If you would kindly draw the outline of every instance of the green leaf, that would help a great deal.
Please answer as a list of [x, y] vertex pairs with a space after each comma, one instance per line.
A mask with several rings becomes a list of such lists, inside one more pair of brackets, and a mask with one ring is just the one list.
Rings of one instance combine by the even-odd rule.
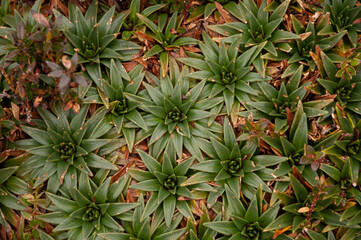
[[154, 175], [154, 171], [162, 172], [161, 171], [162, 168], [161, 165], [158, 161], [148, 154], [141, 150], [137, 149], [137, 151], [141, 158], [145, 164], [148, 170]]
[[280, 216], [274, 221], [264, 229], [264, 232], [280, 229], [290, 226], [291, 226], [294, 218], [294, 214], [288, 212], [286, 213], [285, 213]]
[[77, 204], [73, 201], [63, 197], [58, 196], [54, 194], [47, 192], [46, 193], [47, 197], [51, 200], [53, 204], [54, 204], [60, 209], [63, 211], [70, 213], [74, 212], [75, 211], [79, 208]]
[[233, 222], [221, 221], [215, 221], [217, 222], [212, 222], [204, 223], [204, 227], [205, 226], [218, 232], [225, 235], [231, 235], [237, 232], [239, 232], [239, 230]]
[[96, 203], [105, 203], [107, 199], [108, 190], [110, 182], [111, 182], [111, 178], [109, 177], [96, 191], [93, 196]]
[[308, 196], [308, 192], [306, 188], [292, 175], [290, 175], [290, 178], [292, 186], [293, 189], [296, 197], [298, 201], [298, 202], [302, 203]]
[[132, 188], [144, 191], [159, 191], [160, 187], [162, 187], [162, 186], [157, 179], [150, 179], [140, 182], [141, 183], [132, 184], [131, 187]]
[[46, 131], [31, 127], [26, 126], [22, 126], [22, 130], [26, 133], [32, 138], [36, 141], [42, 144], [43, 145], [48, 145], [52, 143], [52, 141]]
[[165, 219], [166, 224], [168, 227], [171, 223], [175, 208], [177, 200], [175, 196], [173, 195], [169, 195], [163, 202], [163, 206]]
[[145, 16], [138, 13], [136, 13], [137, 17], [145, 24], [146, 24], [149, 29], [154, 33], [157, 33], [158, 31], [158, 26], [146, 17]]
[[153, 47], [146, 52], [146, 54], [144, 54], [143, 58], [145, 58], [145, 59], [155, 55], [164, 51], [164, 49], [159, 45], [154, 45]]
[[211, 174], [206, 172], [197, 172], [189, 178], [184, 182], [180, 185], [183, 186], [187, 186], [199, 183], [202, 183], [212, 181], [214, 180], [215, 174]]
[[179, 229], [164, 233], [159, 235], [153, 238], [155, 239], [152, 240], [161, 240], [165, 239], [174, 240], [179, 239], [179, 237], [183, 235], [185, 233], [186, 229], [184, 227], [183, 229]]
[[231, 151], [224, 145], [220, 142], [213, 138], [211, 138], [211, 142], [213, 146], [216, 151], [219, 158], [224, 161], [225, 160], [230, 160], [228, 159], [231, 153]]

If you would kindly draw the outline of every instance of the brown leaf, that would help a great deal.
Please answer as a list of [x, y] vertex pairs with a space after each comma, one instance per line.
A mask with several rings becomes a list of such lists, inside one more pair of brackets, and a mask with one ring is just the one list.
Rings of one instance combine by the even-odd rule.
[[74, 112], [77, 114], [78, 114], [80, 109], [80, 105], [78, 103], [74, 103], [72, 107]]
[[62, 64], [63, 64], [65, 68], [70, 69], [71, 69], [72, 64], [71, 59], [70, 61], [66, 55], [63, 55], [62, 60], [61, 58]]
[[19, 89], [18, 89], [20, 97], [23, 99], [25, 98], [26, 94], [25, 88], [23, 86], [19, 86]]
[[119, 180], [119, 178], [126, 174], [127, 173], [129, 168], [133, 165], [134, 161], [134, 159], [130, 159], [130, 162], [129, 160], [125, 166], [124, 166], [116, 173], [111, 177], [111, 184]]
[[232, 22], [232, 20], [230, 14], [225, 10], [224, 10], [223, 6], [216, 1], [215, 0], [215, 4], [217, 8], [217, 9], [225, 21], [226, 22]]
[[289, 226], [288, 226], [282, 229], [277, 229], [274, 234], [273, 237], [273, 239], [277, 238], [277, 237], [288, 230], [293, 226], [291, 225]]
[[309, 37], [312, 33], [313, 32], [306, 32], [308, 33], [303, 33], [298, 35], [300, 36], [301, 40], [302, 41]]
[[72, 108], [73, 106], [73, 101], [69, 101], [65, 107], [64, 111], [65, 110], [66, 111]]
[[12, 113], [15, 119], [20, 120], [19, 117], [19, 109], [20, 111], [19, 105], [18, 107], [15, 103], [11, 102]]
[[140, 31], [137, 31], [136, 34], [139, 38], [140, 37], [141, 42], [143, 38], [144, 41], [144, 39], [147, 40], [152, 43], [155, 44], [155, 40], [149, 35]]
[[43, 14], [39, 13], [33, 13], [33, 16], [34, 18], [41, 26], [49, 28], [50, 26], [49, 22], [48, 21]]
[[43, 96], [37, 96], [35, 100], [34, 101], [34, 107], [38, 107], [41, 102], [42, 102]]

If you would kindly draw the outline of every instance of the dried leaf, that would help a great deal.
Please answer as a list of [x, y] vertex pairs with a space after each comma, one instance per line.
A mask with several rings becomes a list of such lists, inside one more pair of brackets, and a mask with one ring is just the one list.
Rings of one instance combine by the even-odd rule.
[[72, 61], [68, 59], [67, 55], [63, 55], [62, 60], [61, 58], [62, 64], [63, 64], [65, 68], [70, 69], [71, 69], [72, 63]]
[[49, 28], [50, 26], [49, 22], [43, 14], [39, 13], [33, 13], [33, 16], [34, 18], [41, 26]]
[[285, 228], [276, 230], [273, 236], [273, 239], [277, 238], [277, 237], [288, 230], [293, 226], [291, 225], [286, 227]]
[[44, 96], [37, 96], [35, 99], [34, 103], [34, 107], [38, 107], [42, 101], [43, 97]]
[[15, 119], [20, 120], [19, 117], [19, 109], [20, 111], [19, 105], [18, 107], [15, 103], [11, 102], [12, 113]]

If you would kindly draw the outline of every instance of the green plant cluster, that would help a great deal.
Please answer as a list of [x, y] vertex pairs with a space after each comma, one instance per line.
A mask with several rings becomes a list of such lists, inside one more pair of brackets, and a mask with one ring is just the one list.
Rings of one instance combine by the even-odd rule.
[[148, 1], [130, 0], [125, 10], [110, 1], [79, 1], [76, 5], [65, 1], [23, 1], [1, 0], [0, 17], [0, 239], [81, 240], [163, 240], [167, 239], [194, 240], [292, 240], [361, 240], [361, 3], [355, 0], [294, 1], [214, 0], [197, 1], [159, 0]]

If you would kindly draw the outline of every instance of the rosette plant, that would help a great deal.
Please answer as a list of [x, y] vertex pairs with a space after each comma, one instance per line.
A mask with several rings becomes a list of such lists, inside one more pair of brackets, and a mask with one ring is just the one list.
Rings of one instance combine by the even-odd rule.
[[273, 179], [271, 175], [272, 171], [266, 167], [274, 165], [287, 161], [287, 157], [275, 156], [256, 155], [257, 145], [243, 140], [239, 145], [228, 118], [225, 118], [224, 122], [223, 131], [224, 136], [222, 141], [212, 138], [210, 142], [206, 140], [200, 140], [198, 143], [203, 151], [209, 156], [209, 159], [192, 165], [191, 169], [198, 171], [184, 182], [181, 186], [188, 186], [197, 183], [208, 182], [212, 181], [221, 186], [217, 193], [212, 193], [209, 195], [215, 194], [219, 195], [223, 193], [226, 185], [239, 197], [242, 193], [245, 197], [251, 198], [259, 185], [261, 184], [265, 191], [272, 192], [264, 181]]
[[325, 0], [323, 4], [324, 10], [327, 14], [328, 11], [330, 14], [330, 20], [335, 31], [340, 32], [347, 29], [347, 36], [354, 48], [357, 43], [358, 34], [360, 34], [361, 30], [361, 22], [354, 23], [357, 19], [361, 18], [361, 6], [356, 4], [358, 0]]
[[136, 128], [141, 128], [145, 130], [148, 130], [147, 126], [143, 117], [137, 109], [138, 102], [128, 98], [127, 97], [126, 93], [136, 95], [144, 76], [141, 65], [137, 66], [130, 71], [128, 77], [129, 80], [123, 79], [118, 68], [113, 60], [111, 60], [109, 79], [102, 79], [101, 84], [102, 88], [97, 88], [93, 87], [88, 90], [86, 99], [84, 99], [84, 103], [95, 103], [104, 105], [107, 110], [107, 114], [105, 117], [108, 122], [114, 126], [118, 134], [122, 134], [127, 142], [129, 150], [131, 151], [133, 147], [135, 139], [135, 132]]
[[[295, 33], [301, 36], [301, 38], [294, 41], [286, 42], [278, 44], [280, 50], [286, 53], [289, 57], [287, 61], [289, 65], [282, 75], [283, 78], [293, 75], [298, 68], [301, 64], [307, 66], [310, 71], [314, 71], [316, 67], [315, 63], [311, 56], [311, 52], [315, 52], [315, 47], [317, 46], [331, 58], [335, 62], [339, 62], [342, 57], [331, 51], [334, 46], [339, 42], [346, 33], [346, 30], [338, 33], [334, 33], [329, 23], [330, 19], [330, 15], [326, 14], [320, 18], [316, 24], [310, 21], [308, 22], [307, 26], [302, 25], [302, 23], [293, 15], [291, 15], [292, 25], [293, 29]], [[274, 59], [272, 55], [269, 59]]]
[[[287, 10], [290, 0], [285, 1], [276, 8], [271, 14], [265, 11], [264, 10], [268, 1], [264, 0], [258, 8], [254, 0], [245, 0], [239, 2], [236, 9], [231, 13], [241, 21], [237, 22], [226, 23], [222, 25], [213, 25], [207, 26], [212, 30], [217, 32], [227, 37], [225, 41], [232, 42], [240, 37], [241, 41], [241, 48], [247, 48], [254, 47], [255, 45], [277, 57], [278, 53], [276, 49], [277, 42], [280, 42], [289, 40], [300, 39], [300, 36], [290, 32], [277, 29], [283, 21], [283, 18]], [[262, 52], [260, 51], [257, 57], [252, 62], [259, 73], [263, 76], [265, 76], [266, 65], [264, 60], [261, 57]]]
[[[335, 96], [334, 103], [327, 108], [326, 108], [329, 112], [333, 106], [334, 107], [336, 102], [347, 111], [359, 115], [361, 114], [361, 71], [361, 67], [359, 66], [356, 71], [356, 75], [355, 75], [350, 79], [346, 78], [342, 78], [341, 73], [339, 72], [337, 67], [325, 53], [321, 52], [322, 66], [325, 72], [322, 77], [317, 79], [318, 84], [325, 90], [330, 94]], [[314, 93], [323, 94], [322, 90]]]
[[14, 175], [18, 169], [18, 164], [14, 165], [14, 163], [23, 161], [27, 157], [23, 155], [16, 159], [12, 158], [5, 160], [1, 159], [0, 170], [0, 225], [4, 226], [6, 230], [11, 231], [11, 227], [10, 224], [15, 227], [18, 226], [18, 222], [19, 216], [14, 210], [20, 211], [26, 209], [26, 206], [19, 199], [19, 195], [31, 193], [30, 189], [25, 181]]
[[[139, 138], [144, 137], [151, 136], [148, 144], [150, 147], [150, 152], [152, 156], [158, 157], [166, 146], [170, 144], [174, 146], [179, 157], [182, 157], [182, 153], [183, 147], [198, 159], [204, 159], [197, 143], [200, 138], [207, 138], [211, 137], [218, 138], [217, 133], [221, 133], [221, 127], [216, 121], [208, 125], [208, 118], [214, 114], [206, 110], [218, 105], [223, 99], [221, 97], [217, 98], [211, 98], [201, 95], [201, 93], [205, 86], [205, 81], [190, 85], [189, 80], [185, 75], [188, 73], [186, 68], [180, 73], [176, 66], [168, 77], [158, 79], [153, 75], [147, 74], [157, 85], [151, 85], [143, 83], [146, 89], [139, 94], [141, 97], [128, 93], [124, 93], [127, 98], [138, 102], [141, 109], [151, 114], [146, 120], [149, 131], [144, 131], [139, 133]], [[177, 65], [174, 62], [173, 66]]]
[[48, 206], [49, 213], [37, 216], [38, 219], [48, 222], [57, 226], [53, 229], [53, 233], [66, 231], [63, 236], [70, 240], [86, 239], [101, 239], [98, 235], [99, 233], [119, 231], [124, 231], [117, 218], [126, 218], [125, 213], [139, 205], [139, 203], [128, 203], [120, 201], [123, 191], [126, 191], [129, 180], [129, 177], [121, 177], [118, 181], [111, 183], [111, 177], [108, 178], [98, 186], [85, 173], [81, 173], [78, 184], [68, 189], [70, 195], [64, 196], [60, 196], [47, 192], [46, 195], [53, 205]]
[[257, 95], [256, 91], [251, 87], [253, 82], [270, 80], [270, 78], [263, 77], [255, 72], [251, 72], [252, 69], [249, 65], [261, 49], [252, 48], [240, 55], [238, 49], [240, 43], [240, 39], [236, 40], [227, 48], [224, 42], [222, 41], [219, 47], [204, 31], [202, 34], [204, 43], [200, 42], [199, 45], [204, 56], [202, 59], [196, 58], [182, 58], [178, 60], [200, 71], [193, 72], [187, 76], [198, 79], [207, 79], [208, 81], [209, 96], [212, 97], [222, 96], [224, 101], [217, 108], [217, 115], [225, 103], [227, 114], [235, 116], [240, 109], [240, 104], [250, 100], [249, 95]]
[[147, 35], [155, 41], [154, 45], [144, 54], [143, 58], [146, 59], [153, 56], [159, 54], [159, 58], [161, 70], [162, 77], [165, 77], [168, 72], [170, 60], [170, 56], [169, 52], [174, 50], [182, 46], [187, 45], [193, 45], [197, 44], [197, 40], [193, 38], [187, 37], [181, 37], [181, 33], [185, 31], [179, 27], [182, 22], [182, 18], [177, 20], [178, 15], [176, 11], [169, 20], [167, 25], [168, 14], [162, 13], [158, 15], [158, 25], [143, 15], [141, 14], [137, 14], [138, 18], [148, 27], [151, 32], [146, 32]]
[[105, 120], [106, 109], [101, 110], [96, 112], [86, 121], [89, 106], [84, 106], [76, 115], [71, 111], [65, 111], [61, 105], [53, 106], [54, 114], [47, 110], [40, 108], [37, 109], [42, 119], [37, 121], [37, 127], [32, 127], [23, 125], [22, 130], [30, 136], [30, 139], [20, 140], [16, 143], [16, 147], [27, 152], [32, 155], [19, 169], [22, 175], [27, 175], [27, 179], [33, 182], [33, 187], [38, 187], [44, 182], [48, 180], [47, 190], [54, 193], [57, 192], [63, 182], [66, 187], [74, 186], [77, 180], [77, 176], [82, 172], [90, 176], [94, 175], [96, 169], [104, 169], [117, 170], [118, 168], [110, 161], [103, 157], [125, 144], [125, 141], [117, 138], [116, 132], [112, 131], [110, 126]]
[[361, 180], [359, 177], [361, 157], [361, 139], [360, 135], [361, 127], [361, 121], [355, 123], [354, 119], [338, 105], [336, 105], [336, 112], [337, 120], [343, 134], [339, 133], [340, 139], [334, 142], [335, 143], [322, 151], [328, 156], [328, 158], [333, 162], [334, 166], [324, 164], [321, 168], [324, 172], [328, 174], [336, 183], [339, 183], [339, 187], [343, 190], [347, 190], [352, 187], [356, 187]]
[[[209, 211], [204, 203], [202, 203], [201, 208], [202, 212], [203, 212], [200, 218], [199, 222], [194, 223], [191, 218], [187, 218], [187, 226], [186, 224], [187, 235], [185, 236], [185, 240], [197, 240], [214, 239], [217, 234], [217, 232], [211, 228], [207, 228], [204, 224], [210, 222], [211, 222]], [[213, 221], [217, 221], [221, 220], [221, 214], [217, 214], [217, 215], [213, 220]]]
[[236, 9], [237, 9], [237, 4], [235, 1], [231, 0], [206, 0], [204, 5], [197, 6], [197, 8], [191, 13], [186, 22], [188, 23], [197, 18], [203, 15], [204, 19], [205, 19], [209, 18], [212, 14], [214, 12], [218, 14], [220, 13], [217, 11], [217, 4], [219, 4], [218, 6], [221, 6], [228, 11], [231, 12]]
[[335, 137], [325, 140], [320, 144], [313, 147], [309, 145], [308, 138], [308, 127], [306, 115], [304, 112], [302, 104], [299, 102], [298, 106], [289, 129], [287, 136], [282, 136], [274, 134], [274, 136], [265, 135], [261, 139], [271, 146], [275, 153], [275, 154], [287, 157], [289, 161], [285, 161], [279, 164], [277, 168], [272, 173], [279, 178], [291, 172], [294, 166], [311, 185], [317, 185], [318, 181], [316, 179], [318, 177], [315, 171], [319, 168], [320, 160], [324, 157], [324, 153], [322, 153], [320, 147], [330, 143]]
[[241, 117], [247, 117], [250, 113], [254, 119], [258, 119], [265, 118], [271, 121], [275, 124], [275, 133], [284, 133], [289, 128], [288, 121], [289, 116], [295, 113], [298, 107], [297, 107], [300, 101], [302, 105], [307, 118], [321, 116], [327, 114], [328, 112], [322, 109], [333, 101], [332, 99], [318, 100], [309, 101], [305, 102], [301, 102], [304, 99], [307, 93], [305, 87], [310, 85], [312, 82], [307, 82], [301, 85], [300, 84], [303, 66], [300, 66], [297, 71], [289, 80], [286, 84], [282, 82], [278, 90], [270, 84], [266, 82], [258, 82], [260, 93], [258, 96], [251, 101], [246, 103], [246, 108], [249, 110], [238, 113]]
[[[194, 156], [184, 160], [181, 163], [177, 164], [176, 152], [173, 146], [169, 145], [162, 157], [158, 161], [150, 155], [141, 150], [137, 150], [148, 171], [132, 168], [128, 172], [138, 183], [131, 185], [131, 188], [143, 191], [152, 192], [142, 213], [141, 217], [141, 221], [145, 220], [145, 219], [158, 209], [163, 210], [166, 226], [171, 225], [175, 210], [177, 209], [183, 216], [194, 219], [191, 209], [192, 201], [188, 199], [205, 198], [209, 191], [215, 191], [212, 187], [205, 183], [188, 184], [187, 186], [181, 186], [186, 180], [191, 171], [189, 169], [195, 158]], [[186, 198], [186, 199], [179, 199], [181, 197]]]
[[[263, 195], [262, 189], [260, 186], [254, 194], [248, 206], [245, 206], [242, 200], [230, 189], [226, 186], [227, 196], [227, 209], [225, 210], [227, 214], [222, 221], [215, 221], [204, 223], [206, 227], [216, 231], [225, 236], [219, 239], [227, 240], [228, 239], [256, 240], [267, 239], [271, 239], [273, 234], [272, 232], [264, 232], [263, 229], [275, 220], [279, 210], [279, 203], [275, 204], [272, 206], [265, 202]], [[267, 207], [266, 212], [262, 209]]]
[[153, 13], [161, 9], [166, 5], [164, 4], [158, 4], [150, 6], [145, 9], [141, 12], [140, 13], [141, 5], [141, 1], [139, 0], [132, 0], [129, 6], [129, 13], [125, 18], [121, 28], [122, 32], [122, 38], [126, 40], [130, 40], [135, 34], [135, 31], [141, 27], [144, 23], [137, 17], [137, 14], [140, 14], [146, 17], [151, 17]]
[[139, 201], [141, 205], [135, 208], [131, 219], [126, 220], [121, 220], [121, 223], [124, 229], [124, 233], [102, 233], [98, 235], [103, 239], [110, 240], [120, 240], [118, 239], [130, 240], [134, 239], [141, 240], [152, 240], [173, 239], [177, 239], [185, 233], [186, 229], [182, 228], [177, 230], [177, 228], [183, 217], [181, 214], [177, 213], [172, 220], [172, 222], [168, 227], [164, 222], [162, 217], [157, 217], [161, 215], [157, 210], [157, 216], [155, 222], [149, 217], [143, 220], [140, 219], [145, 208], [143, 194], [141, 194], [138, 201]]
[[79, 8], [73, 4], [69, 4], [68, 8], [69, 20], [59, 12], [55, 10], [53, 10], [55, 16], [58, 17], [63, 16], [62, 27], [64, 28], [63, 32], [68, 39], [69, 40], [68, 49], [65, 53], [72, 55], [78, 52], [79, 58], [79, 63], [84, 63], [88, 73], [90, 75], [97, 79], [101, 76], [100, 67], [102, 65], [109, 67], [111, 58], [117, 63], [117, 65], [121, 64], [120, 61], [131, 61], [132, 55], [137, 54], [140, 48], [137, 44], [117, 38], [119, 34], [124, 18], [127, 14], [126, 12], [120, 13], [114, 17], [115, 13], [115, 6], [111, 7], [98, 21], [98, 1], [94, 0], [88, 8], [84, 16]]

